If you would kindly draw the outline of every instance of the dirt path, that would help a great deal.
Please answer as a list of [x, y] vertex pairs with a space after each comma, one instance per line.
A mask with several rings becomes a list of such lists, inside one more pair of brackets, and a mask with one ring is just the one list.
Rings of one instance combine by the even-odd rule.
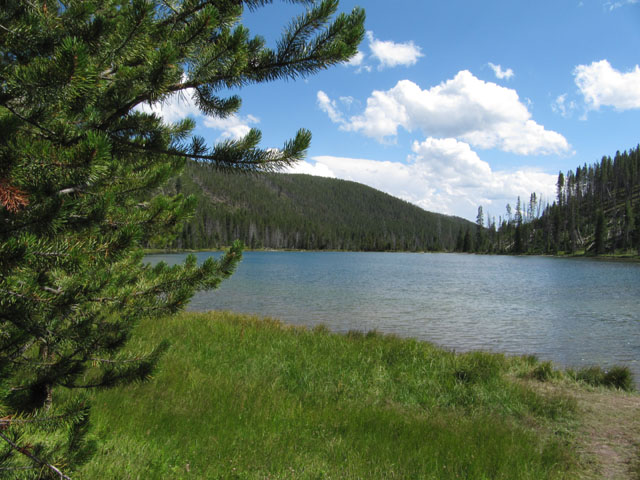
[[617, 392], [602, 392], [570, 391], [568, 393], [576, 398], [580, 412], [581, 424], [576, 437], [579, 452], [586, 463], [583, 479], [640, 480], [640, 395]]

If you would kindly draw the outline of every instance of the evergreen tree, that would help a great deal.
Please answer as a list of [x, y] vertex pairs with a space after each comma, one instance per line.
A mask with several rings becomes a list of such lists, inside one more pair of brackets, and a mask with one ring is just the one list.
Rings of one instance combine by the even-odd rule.
[[458, 236], [457, 234], [455, 250], [457, 252], [463, 252], [464, 250], [464, 241], [465, 235], [462, 228], [461, 227], [458, 231]]
[[514, 253], [519, 254], [524, 253], [523, 237], [522, 233], [523, 225], [523, 218], [521, 206], [521, 201], [519, 195], [517, 198], [515, 218], [515, 223], [516, 223], [514, 235], [514, 248], [513, 246]]
[[623, 249], [626, 250], [633, 246], [632, 239], [633, 233], [635, 229], [635, 219], [631, 201], [627, 200], [625, 204], [624, 230], [623, 239]]
[[563, 205], [564, 196], [565, 178], [563, 173], [559, 171], [558, 179], [556, 184], [557, 190], [557, 201], [559, 206]]
[[473, 252], [474, 248], [472, 237], [470, 230], [471, 229], [467, 229], [464, 236], [463, 243], [463, 247], [462, 251], [466, 253], [469, 253]]
[[634, 231], [633, 229], [632, 239], [634, 247], [637, 249], [637, 254], [640, 255], [640, 201], [639, 204], [635, 210]]
[[483, 207], [479, 205], [476, 221], [476, 251], [480, 252], [484, 250], [485, 237], [484, 222], [484, 218]]
[[605, 253], [605, 249], [607, 234], [606, 222], [604, 214], [601, 209], [597, 211], [596, 216], [595, 232], [594, 245], [596, 255], [599, 255]]
[[64, 478], [92, 452], [87, 439], [89, 404], [77, 391], [112, 386], [147, 378], [166, 345], [129, 357], [119, 353], [136, 322], [144, 318], [156, 318], [182, 309], [196, 290], [214, 288], [232, 273], [242, 253], [237, 243], [222, 258], [197, 265], [193, 255], [176, 267], [144, 264], [141, 244], [170, 242], [194, 208], [194, 198], [157, 196], [147, 201], [148, 193], [181, 171], [188, 158], [228, 171], [274, 170], [300, 160], [309, 146], [310, 133], [302, 129], [279, 150], [259, 149], [260, 133], [255, 129], [239, 140], [229, 140], [210, 146], [191, 133], [195, 125], [191, 119], [168, 125], [158, 116], [141, 112], [136, 106], [161, 103], [174, 94], [190, 95], [206, 116], [225, 117], [239, 110], [239, 96], [222, 97], [226, 89], [308, 75], [352, 57], [364, 34], [362, 9], [336, 16], [338, 0], [295, 0], [308, 9], [289, 24], [274, 50], [259, 37], [252, 37], [239, 21], [246, 10], [255, 11], [270, 0], [70, 0], [62, 2], [0, 0], [0, 470], [26, 478]]

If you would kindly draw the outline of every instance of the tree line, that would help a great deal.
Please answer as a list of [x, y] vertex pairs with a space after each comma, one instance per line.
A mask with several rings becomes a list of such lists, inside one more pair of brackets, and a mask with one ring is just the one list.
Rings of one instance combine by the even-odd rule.
[[580, 254], [591, 255], [614, 254], [640, 254], [640, 145], [628, 151], [618, 152], [612, 157], [606, 155], [598, 162], [589, 165], [585, 164], [565, 173], [559, 173], [556, 185], [556, 197], [552, 203], [542, 201], [536, 193], [532, 193], [527, 203], [518, 197], [514, 208], [507, 204], [505, 216], [496, 221], [495, 217], [484, 217], [483, 208], [479, 206], [476, 228], [458, 234], [457, 250], [487, 253], [536, 254]]

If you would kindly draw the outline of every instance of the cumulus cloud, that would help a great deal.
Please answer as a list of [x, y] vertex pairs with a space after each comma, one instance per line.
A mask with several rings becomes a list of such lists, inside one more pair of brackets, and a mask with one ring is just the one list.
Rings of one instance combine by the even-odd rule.
[[413, 41], [400, 43], [388, 40], [384, 41], [376, 39], [372, 31], [367, 31], [366, 35], [368, 42], [369, 54], [359, 50], [345, 65], [356, 69], [356, 73], [372, 71], [374, 64], [377, 64], [377, 69], [382, 70], [386, 68], [401, 66], [410, 66], [416, 64], [419, 58], [424, 56], [419, 46], [415, 45]]
[[284, 171], [287, 173], [301, 174], [305, 174], [324, 177], [336, 178], [336, 174], [325, 164], [320, 162], [316, 162], [315, 164], [305, 161], [301, 161], [288, 168]]
[[640, 108], [640, 66], [636, 65], [634, 69], [625, 74], [613, 68], [606, 59], [586, 65], [579, 65], [574, 69], [575, 82], [583, 96], [588, 108], [596, 110], [603, 106], [610, 106], [620, 111], [624, 110]]
[[253, 115], [241, 116], [235, 114], [225, 118], [213, 117], [204, 117], [204, 125], [210, 128], [222, 131], [220, 138], [240, 139], [247, 135], [251, 129], [250, 125], [259, 123], [259, 119]]
[[146, 104], [141, 104], [135, 107], [135, 110], [147, 113], [153, 113], [162, 118], [165, 122], [170, 123], [176, 122], [188, 117], [196, 119], [202, 119], [205, 126], [214, 129], [222, 131], [220, 138], [231, 138], [236, 139], [241, 138], [247, 134], [251, 128], [249, 125], [259, 123], [259, 119], [251, 115], [244, 117], [234, 114], [226, 118], [212, 117], [203, 115], [198, 108], [193, 98], [194, 89], [186, 89], [185, 91], [171, 95], [169, 98], [162, 102], [158, 102], [152, 105]]
[[374, 58], [378, 60], [379, 64], [379, 69], [390, 67], [395, 67], [400, 65], [405, 66], [410, 66], [416, 64], [419, 58], [423, 56], [420, 47], [415, 45], [412, 41], [402, 43], [398, 43], [391, 41], [383, 41], [375, 38], [372, 31], [367, 32], [368, 45]]
[[509, 152], [523, 155], [540, 154], [559, 154], [569, 152], [570, 147], [566, 139], [559, 133], [547, 130], [531, 119], [531, 115], [527, 108], [520, 100], [516, 91], [493, 83], [480, 80], [468, 71], [459, 71], [455, 77], [427, 90], [422, 90], [419, 85], [409, 80], [401, 80], [388, 91], [374, 91], [368, 99], [364, 113], [346, 119], [339, 115], [329, 116], [343, 130], [359, 132], [382, 142], [396, 136], [400, 126], [408, 131], [421, 130], [426, 136], [452, 138], [464, 141], [476, 147], [485, 149], [496, 148]]
[[293, 172], [319, 174], [363, 183], [410, 202], [430, 211], [455, 215], [474, 220], [479, 205], [483, 205], [485, 211], [497, 216], [503, 213], [507, 203], [513, 204], [518, 195], [525, 200], [533, 191], [546, 198], [553, 198], [555, 187], [556, 176], [534, 169], [524, 168], [513, 171], [495, 171], [473, 151], [469, 145], [451, 138], [439, 139], [430, 137], [421, 142], [413, 142], [412, 151], [406, 163], [328, 156], [317, 156], [312, 158], [312, 162], [301, 162]]
[[514, 72], [510, 67], [505, 70], [502, 69], [501, 65], [497, 65], [490, 62], [489, 65], [494, 72], [496, 78], [509, 80], [510, 79], [514, 76]]

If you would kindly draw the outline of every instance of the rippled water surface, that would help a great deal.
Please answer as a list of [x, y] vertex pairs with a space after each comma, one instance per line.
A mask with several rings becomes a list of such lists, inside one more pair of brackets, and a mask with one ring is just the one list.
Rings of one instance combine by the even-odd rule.
[[[518, 354], [534, 354], [566, 366], [627, 364], [635, 371], [636, 380], [640, 379], [640, 264], [591, 260], [536, 257], [484, 256], [449, 254], [373, 253], [247, 252], [235, 275], [215, 291], [196, 294], [190, 305], [191, 310], [230, 310], [280, 318], [285, 322], [310, 326], [324, 324], [334, 331], [343, 332], [353, 329], [379, 331], [426, 340], [460, 351], [479, 349]], [[162, 260], [173, 263], [183, 260], [184, 255], [152, 255], [146, 258], [153, 263]], [[218, 253], [198, 253], [200, 260]]]

